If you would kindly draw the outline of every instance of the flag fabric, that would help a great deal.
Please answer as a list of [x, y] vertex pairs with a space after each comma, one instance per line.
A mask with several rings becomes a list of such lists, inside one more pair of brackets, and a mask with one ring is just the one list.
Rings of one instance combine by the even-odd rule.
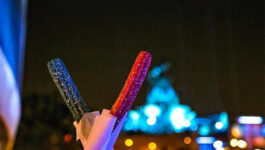
[[6, 127], [8, 139], [9, 141], [8, 147], [12, 147], [16, 132], [20, 116], [20, 101], [19, 90], [16, 82], [15, 77], [3, 53], [2, 49], [0, 49], [0, 116], [2, 119]]
[[24, 49], [25, 41], [26, 19], [26, 12], [27, 0], [0, 0], [0, 118], [4, 123], [8, 135], [9, 143], [6, 149], [12, 149], [13, 142], [15, 138], [16, 132], [18, 126], [20, 115], [20, 94], [22, 78], [23, 71]]

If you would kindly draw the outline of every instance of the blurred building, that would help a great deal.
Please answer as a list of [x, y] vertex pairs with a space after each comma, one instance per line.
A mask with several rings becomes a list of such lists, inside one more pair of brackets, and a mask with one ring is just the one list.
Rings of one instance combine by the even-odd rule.
[[[204, 117], [197, 117], [196, 114], [189, 106], [181, 104], [178, 95], [174, 89], [169, 78], [165, 74], [165, 73], [169, 67], [169, 63], [163, 63], [153, 68], [148, 75], [148, 80], [151, 88], [146, 97], [146, 104], [138, 107], [134, 110], [130, 110], [123, 127], [124, 134], [118, 140], [116, 145], [118, 149], [137, 149], [142, 150], [147, 149], [152, 150], [152, 144], [154, 149], [159, 150], [182, 149], [192, 149], [209, 150], [218, 148], [222, 148], [227, 145], [225, 141], [226, 141], [227, 130], [229, 126], [228, 116], [226, 112], [223, 112]], [[151, 148], [147, 148], [149, 144], [151, 144]]]

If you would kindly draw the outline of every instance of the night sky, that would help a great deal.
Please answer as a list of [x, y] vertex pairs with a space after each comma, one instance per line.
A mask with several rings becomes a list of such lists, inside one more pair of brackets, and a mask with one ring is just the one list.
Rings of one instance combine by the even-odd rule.
[[[171, 2], [159, 1], [111, 1], [65, 0], [29, 0], [28, 7], [28, 21], [24, 79], [22, 95], [25, 96], [32, 93], [47, 94], [58, 92], [48, 72], [46, 63], [54, 58], [61, 58], [67, 67], [79, 91], [90, 107], [100, 110], [104, 108], [110, 108], [116, 99], [125, 81], [136, 56], [142, 50], [149, 51], [152, 55], [152, 67], [164, 61], [171, 61], [171, 67], [168, 73], [180, 98], [180, 103], [188, 105], [201, 116], [227, 111], [231, 117], [238, 115], [260, 115], [265, 116], [264, 77], [264, 1], [260, 0], [244, 2], [242, 0], [236, 1], [227, 0], [221, 1], [175, 1]], [[145, 82], [135, 102], [134, 107], [144, 104], [149, 83]]]

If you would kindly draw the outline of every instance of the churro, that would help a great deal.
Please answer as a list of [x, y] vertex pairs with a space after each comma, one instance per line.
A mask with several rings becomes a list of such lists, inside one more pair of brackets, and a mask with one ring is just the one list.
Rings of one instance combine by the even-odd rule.
[[125, 83], [123, 88], [120, 93], [116, 101], [112, 107], [112, 110], [111, 108], [110, 113], [116, 117], [117, 117], [117, 120], [114, 129], [118, 125], [120, 121], [123, 117], [126, 112], [128, 112], [132, 105], [142, 85], [146, 75], [151, 63], [151, 54], [145, 51], [141, 51], [143, 52], [140, 52], [136, 59], [129, 75]]
[[63, 98], [69, 109], [72, 114], [73, 118], [78, 122], [82, 117], [84, 113], [89, 112], [89, 110], [86, 104], [81, 96], [78, 91], [75, 85], [70, 76], [70, 75], [62, 61], [59, 59], [54, 59], [54, 60], [49, 61], [47, 65], [51, 76]]

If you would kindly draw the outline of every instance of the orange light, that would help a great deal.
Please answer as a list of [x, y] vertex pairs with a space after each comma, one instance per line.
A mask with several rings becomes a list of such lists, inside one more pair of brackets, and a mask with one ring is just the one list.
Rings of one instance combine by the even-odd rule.
[[265, 138], [261, 137], [255, 137], [253, 140], [253, 145], [256, 147], [262, 147], [264, 145], [265, 147]]
[[242, 133], [241, 129], [239, 125], [233, 125], [231, 129], [231, 133], [233, 137], [234, 136], [236, 138], [241, 138], [242, 137]]
[[192, 140], [191, 139], [190, 137], [185, 137], [184, 140], [185, 145], [186, 144], [190, 144]]
[[66, 134], [64, 137], [64, 141], [65, 143], [69, 143], [72, 139], [72, 135], [70, 134]]
[[151, 141], [148, 145], [148, 148], [151, 150], [155, 150], [157, 146], [156, 143], [152, 142]]

